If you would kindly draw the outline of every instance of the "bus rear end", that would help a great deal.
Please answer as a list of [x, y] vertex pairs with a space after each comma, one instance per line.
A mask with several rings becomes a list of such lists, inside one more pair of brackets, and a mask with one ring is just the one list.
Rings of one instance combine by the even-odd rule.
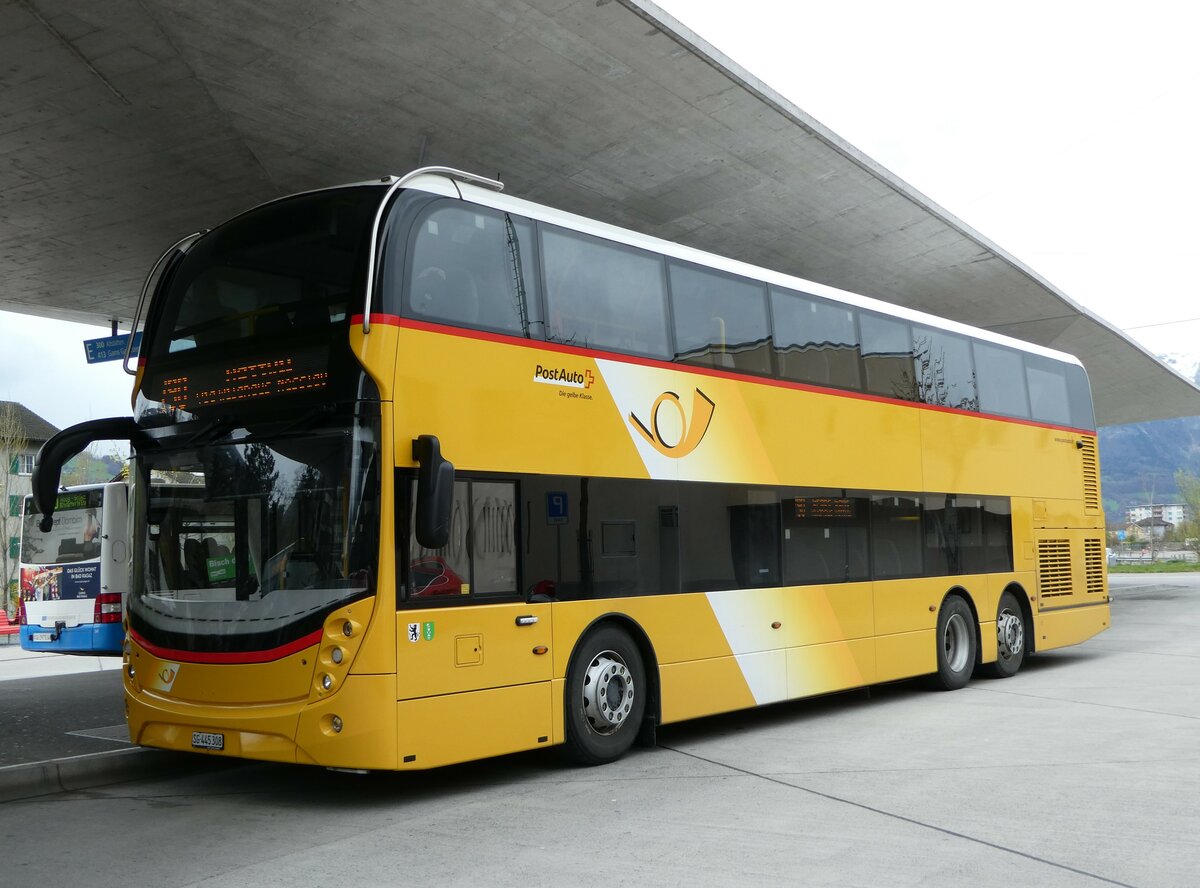
[[40, 530], [41, 514], [34, 508], [31, 497], [25, 497], [20, 560], [20, 639], [23, 649], [42, 652], [116, 654], [122, 650], [123, 632], [121, 617], [123, 596], [128, 588], [129, 550], [127, 540], [126, 486], [121, 481], [103, 485], [81, 487], [58, 494], [52, 527], [47, 531]]

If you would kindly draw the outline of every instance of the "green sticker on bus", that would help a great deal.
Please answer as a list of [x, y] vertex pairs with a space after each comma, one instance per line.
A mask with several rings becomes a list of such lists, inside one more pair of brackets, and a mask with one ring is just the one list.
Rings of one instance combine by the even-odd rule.
[[432, 641], [434, 637], [435, 625], [433, 621], [423, 622], [423, 636], [425, 641]]
[[225, 555], [206, 559], [207, 574], [209, 582], [222, 582], [234, 580], [236, 575], [233, 555]]

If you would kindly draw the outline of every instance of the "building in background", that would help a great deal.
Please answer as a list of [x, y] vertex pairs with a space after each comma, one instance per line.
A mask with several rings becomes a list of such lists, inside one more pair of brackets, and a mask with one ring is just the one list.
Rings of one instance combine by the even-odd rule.
[[1130, 524], [1129, 533], [1131, 539], [1142, 541], [1151, 540], [1161, 540], [1175, 528], [1175, 524], [1156, 517], [1147, 517]]
[[0, 581], [5, 594], [0, 597], [3, 608], [12, 614], [17, 581], [23, 499], [31, 490], [31, 477], [36, 455], [42, 444], [60, 430], [18, 402], [0, 401], [0, 465], [3, 469], [0, 479]]
[[1187, 504], [1181, 503], [1166, 504], [1138, 505], [1127, 509], [1127, 524], [1138, 524], [1146, 519], [1153, 518], [1178, 526], [1191, 520], [1190, 510]]

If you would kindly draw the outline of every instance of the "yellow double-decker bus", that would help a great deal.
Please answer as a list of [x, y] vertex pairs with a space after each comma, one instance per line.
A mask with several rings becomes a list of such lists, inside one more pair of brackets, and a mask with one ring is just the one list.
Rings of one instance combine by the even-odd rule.
[[557, 744], [582, 763], [610, 762], [661, 724], [919, 675], [944, 690], [962, 687], [977, 670], [1012, 676], [1030, 654], [1080, 642], [1109, 626], [1095, 425], [1084, 368], [1068, 355], [504, 196], [498, 182], [440, 168], [276, 200], [175, 245], [155, 268], [136, 380], [134, 417], [72, 426], [44, 446], [34, 487], [48, 521], [62, 460], [97, 437], [132, 441], [133, 579], [126, 612], [125, 692], [131, 740], [146, 746], [356, 769], [419, 769]]

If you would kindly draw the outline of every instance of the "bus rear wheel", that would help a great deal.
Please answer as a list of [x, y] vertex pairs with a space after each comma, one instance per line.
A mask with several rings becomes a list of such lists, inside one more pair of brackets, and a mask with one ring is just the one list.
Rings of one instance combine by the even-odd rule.
[[596, 765], [614, 761], [628, 750], [636, 738], [644, 716], [647, 694], [644, 664], [639, 649], [627, 633], [610, 624], [592, 632], [580, 642], [568, 667], [565, 691], [565, 753], [574, 763]]
[[937, 646], [937, 671], [931, 678], [931, 682], [937, 690], [955, 690], [965, 686], [972, 674], [976, 658], [976, 637], [973, 614], [964, 600], [956, 595], [950, 595], [943, 603], [939, 613], [936, 632]]
[[1026, 651], [1026, 627], [1022, 611], [1015, 596], [1012, 592], [1007, 591], [1002, 594], [998, 605], [996, 622], [997, 636], [997, 659], [995, 663], [987, 664], [985, 671], [987, 675], [996, 678], [1006, 678], [1016, 674], [1022, 666]]

